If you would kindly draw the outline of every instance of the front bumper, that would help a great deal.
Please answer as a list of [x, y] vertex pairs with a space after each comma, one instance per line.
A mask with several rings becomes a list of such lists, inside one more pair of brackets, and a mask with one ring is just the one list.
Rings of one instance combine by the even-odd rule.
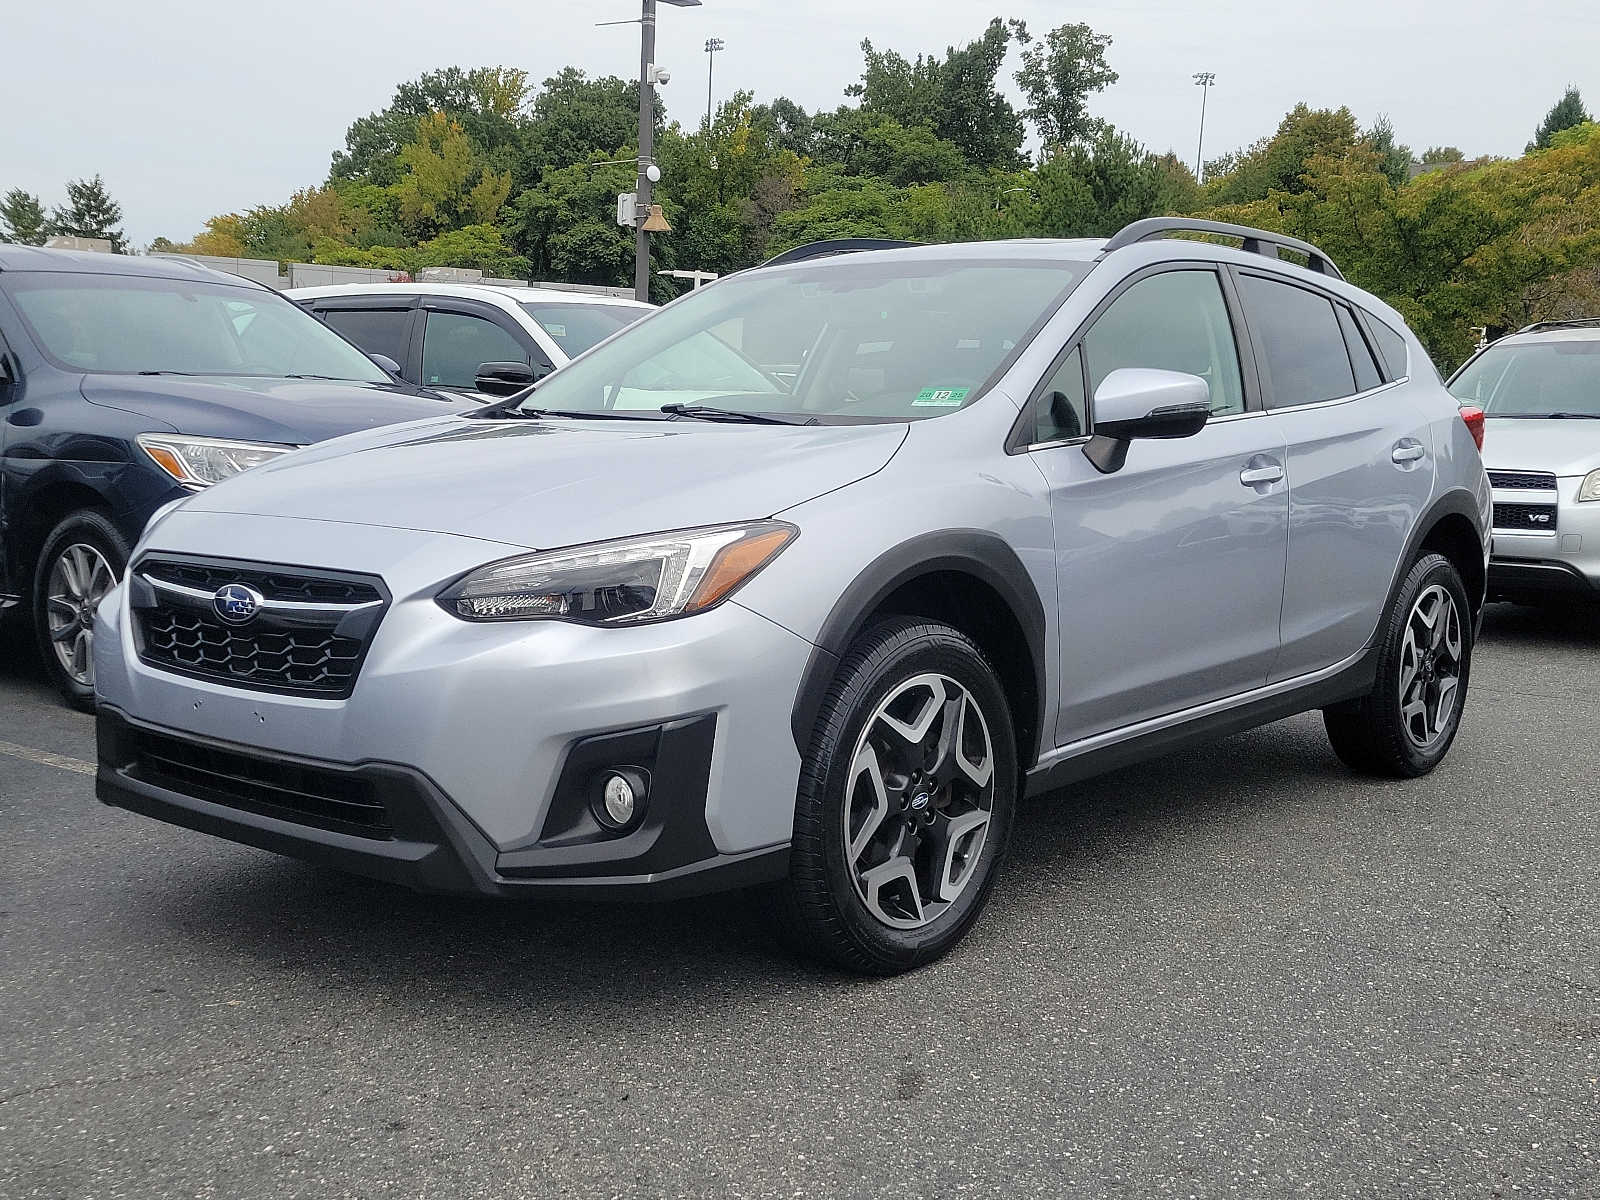
[[708, 716], [631, 734], [657, 740], [649, 808], [641, 828], [616, 840], [550, 839], [554, 844], [500, 852], [424, 773], [396, 763], [333, 764], [169, 733], [133, 722], [112, 707], [101, 707], [97, 719], [99, 765], [95, 792], [104, 803], [223, 838], [429, 892], [506, 896], [556, 892], [663, 898], [745, 886], [781, 878], [787, 868], [787, 847], [723, 855], [711, 845], [704, 823], [705, 787], [716, 723]]
[[1556, 492], [1532, 493], [1495, 489], [1496, 503], [1519, 503], [1545, 496], [1555, 497], [1555, 529], [1548, 533], [1495, 528], [1488, 580], [1491, 599], [1533, 593], [1562, 594], [1600, 598], [1600, 502], [1576, 503], [1575, 498], [1583, 477], [1558, 478]]
[[[247, 843], [434, 890], [511, 893], [553, 888], [659, 892], [729, 885], [780, 872], [792, 830], [799, 763], [788, 720], [812, 644], [732, 601], [693, 618], [634, 628], [600, 629], [546, 622], [471, 624], [449, 615], [433, 600], [441, 581], [505, 551], [494, 545], [430, 533], [179, 511], [161, 523], [144, 552], [202, 553], [221, 544], [244, 562], [319, 564], [381, 576], [393, 599], [371, 639], [348, 700], [270, 693], [160, 670], [138, 657], [125, 586], [100, 606], [95, 647], [98, 696], [104, 713], [99, 793], [109, 803]], [[139, 770], [128, 750], [142, 737], [174, 739], [186, 756], [208, 751], [332, 775], [371, 797], [392, 831], [383, 837], [217, 792], [193, 775]], [[643, 827], [623, 837], [600, 836], [563, 808], [563, 774], [580, 749], [614, 737], [631, 737], [624, 762], [659, 754]], [[638, 730], [656, 741], [640, 750]]]

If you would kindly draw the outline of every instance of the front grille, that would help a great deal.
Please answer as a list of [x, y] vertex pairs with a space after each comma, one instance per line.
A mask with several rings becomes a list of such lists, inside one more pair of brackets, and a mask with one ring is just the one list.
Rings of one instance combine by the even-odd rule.
[[1539, 472], [1490, 470], [1488, 474], [1492, 487], [1510, 490], [1541, 490], [1554, 491], [1557, 486], [1556, 476], [1552, 473]]
[[1530, 504], [1496, 503], [1494, 507], [1494, 528], [1498, 530], [1525, 532], [1555, 533], [1557, 525], [1557, 507], [1552, 504]]
[[[139, 657], [147, 666], [247, 689], [343, 700], [352, 694], [366, 650], [389, 600], [380, 582], [370, 577], [268, 565], [169, 557], [141, 560], [132, 572], [131, 603]], [[229, 584], [242, 584], [263, 597], [260, 610], [244, 623], [226, 622], [211, 604], [216, 591]]]
[[130, 734], [133, 742], [125, 772], [142, 782], [225, 806], [359, 836], [387, 839], [393, 836], [389, 816], [371, 780], [338, 772], [204, 745], [141, 730]]

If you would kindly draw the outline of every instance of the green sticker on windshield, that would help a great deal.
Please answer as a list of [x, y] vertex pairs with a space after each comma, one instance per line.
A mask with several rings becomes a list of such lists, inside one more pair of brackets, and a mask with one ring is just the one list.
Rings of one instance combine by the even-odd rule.
[[919, 392], [913, 402], [913, 406], [922, 407], [960, 407], [969, 393], [970, 388], [926, 388]]

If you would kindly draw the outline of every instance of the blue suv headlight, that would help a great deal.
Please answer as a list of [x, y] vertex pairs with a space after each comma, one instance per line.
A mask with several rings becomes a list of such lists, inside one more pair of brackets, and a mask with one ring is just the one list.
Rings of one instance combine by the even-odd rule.
[[797, 527], [780, 521], [764, 520], [655, 534], [515, 557], [481, 567], [449, 586], [437, 599], [452, 614], [470, 622], [549, 619], [603, 626], [640, 624], [689, 615], [714, 607], [773, 560], [798, 535]]

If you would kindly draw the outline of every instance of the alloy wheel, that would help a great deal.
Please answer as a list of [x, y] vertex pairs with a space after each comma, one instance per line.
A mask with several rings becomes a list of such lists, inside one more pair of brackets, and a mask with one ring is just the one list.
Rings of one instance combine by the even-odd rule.
[[927, 672], [903, 681], [877, 706], [856, 743], [846, 788], [843, 830], [845, 856], [857, 895], [875, 919], [896, 930], [917, 930], [930, 924], [954, 904], [977, 875], [993, 813], [995, 756], [988, 721], [970, 690], [947, 675]]
[[73, 682], [84, 687], [92, 687], [95, 680], [92, 655], [93, 621], [100, 602], [116, 582], [116, 575], [102, 553], [88, 543], [73, 543], [62, 549], [52, 566], [47, 584], [46, 599], [47, 626], [52, 647], [62, 668]]
[[1409, 741], [1418, 749], [1430, 750], [1450, 733], [1457, 713], [1465, 643], [1460, 609], [1450, 591], [1435, 583], [1422, 591], [1408, 616], [1400, 654], [1399, 695], [1402, 723]]

